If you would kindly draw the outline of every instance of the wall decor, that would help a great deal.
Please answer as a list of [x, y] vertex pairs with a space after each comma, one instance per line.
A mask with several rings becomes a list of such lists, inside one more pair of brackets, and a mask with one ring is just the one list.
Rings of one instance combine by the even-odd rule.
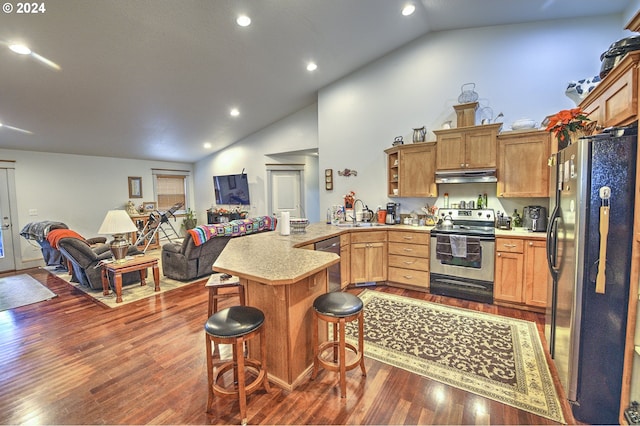
[[142, 198], [142, 188], [141, 177], [130, 177], [132, 176], [128, 177], [129, 198]]
[[331, 169], [325, 169], [325, 190], [332, 190], [333, 188], [333, 170]]
[[338, 171], [338, 175], [348, 177], [353, 176], [357, 176], [358, 171], [351, 169], [345, 168], [344, 170], [340, 171]]
[[152, 201], [154, 202], [144, 202], [143, 204], [143, 208], [144, 212], [152, 212], [156, 210], [156, 202]]

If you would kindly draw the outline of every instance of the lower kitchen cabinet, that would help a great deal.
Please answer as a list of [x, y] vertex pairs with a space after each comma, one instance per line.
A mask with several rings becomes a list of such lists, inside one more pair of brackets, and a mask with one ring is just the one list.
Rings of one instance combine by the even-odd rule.
[[371, 282], [386, 281], [387, 277], [387, 231], [360, 231], [351, 234], [350, 249], [350, 271], [351, 283], [356, 284]]
[[546, 247], [546, 241], [540, 240], [528, 240], [525, 245], [525, 285], [524, 290], [525, 304], [529, 306], [533, 306], [545, 309], [547, 303], [547, 292], [550, 275], [548, 271]]
[[347, 233], [340, 236], [340, 255], [341, 289], [345, 289], [349, 285], [350, 281], [350, 263], [351, 255], [350, 238], [350, 234]]
[[503, 238], [497, 237], [496, 242], [496, 253], [494, 287], [494, 303], [499, 304], [510, 305], [514, 307], [538, 311], [543, 311], [546, 305], [548, 272], [546, 262], [546, 244], [545, 240], [533, 239]]
[[523, 303], [523, 295], [522, 297], [523, 283], [524, 255], [523, 251], [524, 241], [518, 239], [496, 238], [496, 254], [495, 267], [494, 290], [494, 302]]
[[407, 286], [424, 291], [428, 290], [429, 286], [429, 234], [406, 231], [388, 231], [388, 283], [392, 286], [396, 285], [402, 287]]

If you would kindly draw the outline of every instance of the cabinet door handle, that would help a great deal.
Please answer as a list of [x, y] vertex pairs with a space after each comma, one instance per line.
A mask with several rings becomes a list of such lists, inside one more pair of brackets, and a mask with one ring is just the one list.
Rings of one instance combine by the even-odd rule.
[[498, 257], [501, 257], [501, 253], [499, 251], [497, 254]]
[[414, 238], [411, 236], [403, 236], [403, 239], [407, 240], [411, 240]]
[[411, 265], [416, 262], [414, 261], [404, 261], [404, 264], [409, 265]]
[[530, 241], [529, 244], [529, 246], [533, 246], [533, 242]]
[[410, 248], [404, 248], [404, 251], [407, 252], [411, 252], [414, 250]]
[[410, 275], [404, 275], [403, 277], [407, 279], [411, 279], [414, 277]]
[[505, 244], [507, 243], [503, 244], [506, 247], [510, 248], [514, 248], [517, 246], [514, 244]]

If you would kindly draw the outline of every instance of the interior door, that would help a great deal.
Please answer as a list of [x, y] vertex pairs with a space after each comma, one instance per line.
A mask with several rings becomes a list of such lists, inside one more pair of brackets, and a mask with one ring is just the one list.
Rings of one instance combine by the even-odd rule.
[[270, 177], [269, 186], [270, 206], [269, 211], [274, 213], [278, 218], [284, 212], [289, 212], [291, 217], [306, 217], [302, 204], [302, 170], [269, 170]]
[[16, 269], [15, 262], [13, 240], [13, 233], [11, 215], [9, 191], [8, 169], [0, 168], [0, 272], [11, 271]]

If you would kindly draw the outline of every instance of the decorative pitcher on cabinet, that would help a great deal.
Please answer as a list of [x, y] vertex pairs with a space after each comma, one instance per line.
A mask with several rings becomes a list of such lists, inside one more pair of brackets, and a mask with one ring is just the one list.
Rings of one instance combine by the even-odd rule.
[[414, 128], [413, 131], [413, 142], [415, 143], [419, 142], [423, 142], [425, 141], [426, 131], [426, 127], [424, 126], [420, 128]]

